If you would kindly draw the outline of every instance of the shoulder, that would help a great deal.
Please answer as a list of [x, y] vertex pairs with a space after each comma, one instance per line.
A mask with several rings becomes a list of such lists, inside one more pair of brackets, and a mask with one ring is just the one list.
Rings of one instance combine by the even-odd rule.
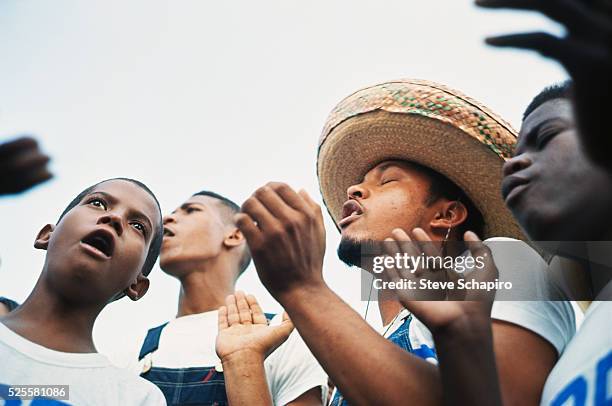
[[498, 301], [493, 304], [491, 316], [494, 320], [506, 322], [520, 327], [538, 335], [554, 346], [557, 353], [561, 354], [575, 333], [576, 329], [575, 316], [574, 311], [570, 303], [566, 301]]
[[164, 405], [166, 404], [164, 396], [160, 389], [157, 386], [141, 377], [129, 370], [116, 367], [109, 368], [109, 373], [115, 375], [119, 383], [120, 397], [122, 398], [129, 399], [132, 404], [153, 405]]
[[[266, 373], [269, 382], [274, 404], [286, 404], [294, 400], [312, 388], [320, 387], [325, 398], [328, 379], [326, 374], [299, 334], [295, 329], [285, 342], [271, 354], [265, 361]], [[282, 319], [282, 315], [277, 315], [272, 319], [271, 324], [278, 324]]]
[[[303, 359], [314, 358], [296, 328], [294, 329], [284, 343], [280, 345], [278, 349], [273, 353], [269, 357], [271, 363], [282, 363], [287, 362], [287, 358], [295, 359], [294, 358], [305, 360]], [[282, 321], [282, 314], [276, 314], [271, 318], [270, 323], [272, 325], [279, 325]]]

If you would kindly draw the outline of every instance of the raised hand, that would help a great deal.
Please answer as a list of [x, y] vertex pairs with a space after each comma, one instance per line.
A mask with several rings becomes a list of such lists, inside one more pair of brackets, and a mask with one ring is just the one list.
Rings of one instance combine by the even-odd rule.
[[219, 324], [219, 330], [216, 342], [216, 351], [219, 358], [223, 361], [230, 357], [246, 352], [260, 356], [264, 359], [284, 342], [288, 338], [294, 327], [285, 312], [281, 325], [270, 326], [264, 313], [253, 295], [246, 295], [239, 290], [235, 295], [231, 295], [226, 298], [226, 306], [222, 306], [219, 310], [218, 320]]
[[22, 192], [30, 188], [51, 178], [52, 174], [48, 171], [47, 166], [50, 158], [39, 150], [37, 141], [29, 137], [23, 137], [12, 141], [0, 144], [0, 195], [14, 194]]
[[581, 137], [586, 150], [596, 162], [612, 170], [612, 163], [608, 156], [612, 150], [612, 136], [609, 132], [609, 126], [606, 118], [612, 106], [609, 96], [612, 92], [612, 16], [612, 2], [608, 0], [594, 0], [590, 1], [578, 0], [477, 0], [475, 4], [488, 8], [507, 8], [540, 12], [555, 21], [565, 26], [567, 34], [562, 38], [543, 32], [535, 32], [506, 35], [487, 38], [487, 43], [501, 47], [513, 47], [534, 50], [561, 63], [572, 77], [574, 86], [575, 109]]
[[[419, 269], [414, 272], [389, 267], [386, 271], [387, 278], [392, 281], [397, 281], [401, 279], [418, 280], [425, 277], [434, 282], [454, 282], [454, 287], [450, 289], [441, 289], [424, 291], [420, 290], [396, 290], [398, 300], [431, 330], [434, 334], [442, 329], [452, 327], [456, 324], [467, 325], [471, 323], [488, 323], [491, 307], [496, 292], [471, 289], [457, 289], [458, 279], [471, 280], [478, 282], [492, 281], [497, 277], [498, 273], [489, 248], [481, 242], [473, 232], [465, 232], [464, 240], [474, 258], [479, 257], [483, 259], [484, 267], [473, 271], [469, 276], [465, 277], [453, 270], [435, 269]], [[417, 228], [412, 231], [412, 238], [402, 230], [398, 229], [394, 230], [391, 237], [385, 240], [385, 249], [388, 255], [394, 255], [398, 252], [405, 252], [412, 256], [417, 257], [423, 254], [431, 258], [443, 255], [423, 229]]]
[[[476, 290], [448, 290], [445, 300], [425, 301], [419, 300], [399, 290], [399, 301], [430, 329], [433, 335], [439, 362], [440, 373], [444, 394], [445, 404], [474, 404], [501, 405], [501, 396], [493, 351], [490, 312], [495, 293]], [[484, 245], [473, 232], [465, 232], [464, 240], [474, 258], [481, 257], [485, 266], [481, 269], [476, 269], [464, 278], [479, 281], [492, 281], [498, 273], [489, 248]], [[412, 239], [404, 232], [396, 229], [387, 244], [395, 242], [398, 249], [410, 249], [410, 255], [419, 255], [423, 253], [430, 256], [442, 255], [422, 228], [412, 230]], [[456, 281], [460, 278], [450, 276], [454, 271], [435, 270], [433, 275], [447, 275], [443, 277], [433, 276], [438, 281], [444, 279]], [[389, 278], [393, 280], [409, 276], [404, 272], [391, 267]], [[430, 273], [421, 270], [419, 277]], [[472, 370], [478, 370], [479, 374], [471, 374]]]
[[276, 299], [283, 303], [284, 294], [296, 289], [304, 289], [317, 288], [323, 285], [322, 268], [325, 246], [325, 231], [320, 206], [313, 201], [305, 191], [296, 192], [284, 183], [269, 183], [256, 191], [242, 206], [242, 212], [236, 215], [237, 225], [246, 237], [259, 277], [264, 285]]

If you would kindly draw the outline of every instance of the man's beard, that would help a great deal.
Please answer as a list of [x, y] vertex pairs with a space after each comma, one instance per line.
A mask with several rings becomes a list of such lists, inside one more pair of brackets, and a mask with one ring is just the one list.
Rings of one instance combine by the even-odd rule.
[[342, 238], [337, 250], [337, 255], [341, 261], [350, 266], [362, 267], [362, 258], [369, 256], [366, 254], [372, 252], [372, 248], [375, 245], [373, 240], [358, 240], [346, 238]]

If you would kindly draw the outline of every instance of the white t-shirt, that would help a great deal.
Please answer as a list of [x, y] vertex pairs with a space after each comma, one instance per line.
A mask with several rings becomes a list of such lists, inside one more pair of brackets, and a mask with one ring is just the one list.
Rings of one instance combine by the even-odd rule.
[[[219, 365], [220, 361], [215, 351], [215, 343], [218, 330], [218, 313], [216, 310], [203, 313], [183, 316], [170, 321], [161, 332], [158, 349], [141, 360], [136, 368], [138, 373], [149, 367], [174, 368], [185, 368], [211, 366]], [[267, 357], [264, 363], [266, 375], [274, 405], [284, 405], [294, 400], [312, 388], [321, 387], [323, 400], [326, 398], [327, 382], [327, 376], [307, 347], [295, 329], [286, 341]], [[279, 314], [272, 319], [271, 324], [279, 324], [283, 316]]]
[[580, 328], [551, 372], [545, 383], [541, 405], [570, 405], [574, 406], [593, 405], [603, 405], [608, 406], [612, 404], [612, 302], [595, 302], [588, 308], [583, 322]]
[[537, 301], [494, 301], [492, 309], [491, 318], [520, 326], [537, 334], [552, 344], [560, 355], [574, 335], [576, 330], [575, 314], [570, 301], [546, 300], [563, 296], [558, 288], [552, 283], [547, 272], [548, 266], [544, 260], [534, 249], [524, 242], [508, 238], [497, 237], [485, 240], [485, 244], [490, 248], [499, 273], [499, 279], [505, 281], [512, 281], [514, 285], [513, 289], [520, 289], [526, 297], [542, 298]]
[[[70, 405], [104, 406], [111, 405], [166, 405], [165, 399], [161, 391], [154, 385], [128, 371], [112, 366], [106, 357], [98, 353], [70, 353], [55, 351], [32, 342], [15, 333], [0, 322], [0, 385], [11, 387], [17, 385], [69, 385], [69, 400], [60, 401]], [[0, 405], [5, 405], [4, 401], [0, 398]]]

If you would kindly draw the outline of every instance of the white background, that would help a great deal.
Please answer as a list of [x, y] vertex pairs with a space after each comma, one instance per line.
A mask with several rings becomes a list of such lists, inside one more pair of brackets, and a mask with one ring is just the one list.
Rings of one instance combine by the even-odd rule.
[[[55, 179], [20, 197], [0, 199], [0, 294], [23, 302], [40, 273], [45, 252], [32, 249], [35, 235], [44, 224], [55, 221], [67, 203], [84, 188], [107, 177], [125, 176], [145, 181], [157, 195], [166, 214], [199, 189], [214, 190], [241, 203], [256, 187], [276, 179], [307, 190], [320, 202], [315, 169], [317, 139], [329, 112], [339, 100], [361, 87], [392, 79], [407, 77], [429, 79], [455, 87], [488, 105], [518, 127], [523, 109], [541, 88], [566, 76], [558, 66], [531, 53], [495, 50], [483, 44], [484, 36], [527, 29], [560, 29], [532, 13], [479, 11], [469, 0], [420, 1], [296, 0], [174, 1], [63, 1], [3, 0], [0, 4], [0, 140], [26, 133], [38, 135], [46, 152], [52, 156]], [[179, 284], [156, 267], [151, 275], [151, 291], [138, 303], [124, 300], [106, 307], [95, 327], [94, 336], [98, 349], [122, 365], [130, 352], [136, 351], [146, 330], [174, 317]], [[327, 215], [328, 245], [324, 274], [330, 285], [362, 314], [366, 303], [360, 302], [359, 274], [340, 263], [335, 254], [339, 236]], [[239, 282], [239, 287], [258, 296], [266, 310], [279, 311], [278, 305], [263, 289], [252, 266]], [[368, 320], [378, 322], [375, 306]]]

